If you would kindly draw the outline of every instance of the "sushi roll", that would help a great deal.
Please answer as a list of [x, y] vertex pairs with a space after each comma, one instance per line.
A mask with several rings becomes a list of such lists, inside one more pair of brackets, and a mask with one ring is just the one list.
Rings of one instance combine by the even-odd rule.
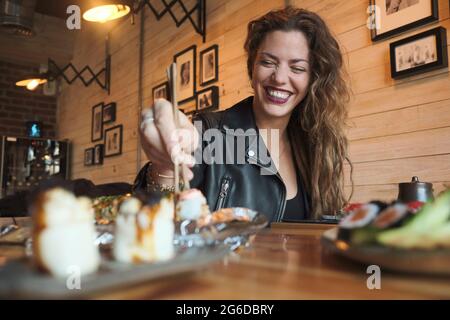
[[419, 201], [411, 201], [413, 202], [409, 202], [406, 204], [408, 207], [408, 211], [409, 209], [410, 213], [415, 214], [419, 212], [425, 204], [425, 202]]
[[206, 199], [200, 190], [194, 188], [182, 192], [178, 195], [176, 203], [176, 214], [177, 220], [198, 220], [204, 218], [210, 214]]
[[361, 243], [372, 239], [372, 233], [370, 229], [371, 228], [367, 228], [377, 216], [380, 211], [380, 206], [374, 203], [368, 203], [362, 205], [355, 209], [342, 219], [339, 224], [338, 235], [338, 239], [344, 241]]
[[73, 193], [61, 188], [53, 188], [39, 194], [31, 206], [31, 211], [33, 223], [33, 259], [38, 268], [51, 274], [58, 277], [66, 277], [73, 266], [77, 267], [82, 275], [84, 275], [95, 272], [98, 268], [100, 263], [100, 256], [98, 247], [94, 243], [95, 236], [94, 219], [94, 214], [90, 198], [82, 197], [77, 198]]
[[124, 201], [120, 207], [118, 216], [116, 222], [116, 229], [113, 250], [113, 254], [116, 260], [127, 263], [154, 262], [164, 261], [173, 257], [175, 252], [173, 243], [174, 235], [174, 210], [173, 197], [161, 197], [158, 202], [153, 200], [149, 203], [145, 204], [137, 198], [132, 197]]
[[377, 206], [379, 210], [379, 213], [387, 208], [390, 204], [389, 204], [386, 202], [378, 200], [372, 200], [374, 201], [370, 201], [369, 204], [373, 204]]
[[369, 203], [359, 207], [359, 208], [353, 211], [348, 215], [344, 218], [343, 218], [339, 224], [339, 227], [343, 229], [351, 229], [360, 228], [369, 225], [376, 217], [380, 210], [380, 208], [377, 204]]
[[378, 229], [383, 229], [392, 228], [400, 226], [405, 219], [410, 215], [409, 209], [407, 205], [400, 203], [396, 203], [381, 211], [380, 213], [375, 219], [372, 223], [372, 226]]

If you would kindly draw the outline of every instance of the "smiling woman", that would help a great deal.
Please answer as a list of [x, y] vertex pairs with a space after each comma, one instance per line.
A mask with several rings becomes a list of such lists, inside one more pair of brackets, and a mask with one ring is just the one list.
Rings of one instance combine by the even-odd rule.
[[283, 31], [275, 31], [268, 34], [263, 41], [258, 51], [252, 72], [252, 86], [255, 91], [255, 102], [254, 100], [255, 114], [258, 122], [263, 125], [264, 121], [282, 121], [278, 118], [287, 118], [282, 122], [287, 122], [293, 110], [306, 96], [309, 84], [310, 72], [308, 63], [309, 51], [307, 40], [302, 32], [294, 31], [285, 32]]
[[[289, 6], [283, 9], [272, 11], [248, 24], [248, 35], [244, 46], [247, 53], [247, 67], [254, 95], [221, 112], [211, 113], [198, 113], [196, 119], [201, 121], [202, 144], [190, 172], [192, 180], [190, 185], [201, 190], [205, 195], [211, 210], [218, 210], [224, 207], [245, 207], [264, 213], [272, 221], [318, 219], [324, 214], [335, 214], [343, 208], [346, 203], [343, 180], [344, 162], [347, 157], [347, 140], [344, 134], [344, 127], [347, 114], [348, 91], [343, 74], [341, 53], [337, 42], [322, 19], [315, 13]], [[142, 121], [142, 146], [152, 163], [145, 166], [136, 180], [135, 187], [140, 188], [173, 185], [173, 179], [164, 179], [173, 175], [173, 163], [167, 161], [177, 155], [192, 162], [191, 152], [197, 148], [195, 129], [184, 115], [180, 114], [182, 133], [178, 138], [168, 101], [158, 100], [152, 110], [154, 121]], [[229, 159], [230, 154], [245, 155], [245, 164], [239, 163], [240, 157]], [[242, 136], [246, 136], [246, 143], [238, 143]], [[177, 148], [175, 141], [180, 141], [182, 135], [184, 139]], [[226, 164], [220, 161], [226, 155]]]

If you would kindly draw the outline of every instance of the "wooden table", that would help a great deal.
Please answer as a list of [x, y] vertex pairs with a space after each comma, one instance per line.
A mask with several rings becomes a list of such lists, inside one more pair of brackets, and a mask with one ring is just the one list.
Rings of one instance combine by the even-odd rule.
[[[92, 297], [98, 299], [423, 299], [450, 298], [450, 278], [400, 274], [381, 271], [381, 289], [368, 290], [366, 282], [369, 276], [366, 272], [367, 265], [355, 263], [327, 252], [321, 245], [320, 240], [321, 234], [333, 225], [313, 224], [274, 224], [270, 229], [263, 230], [254, 237], [248, 247], [242, 248], [226, 257], [223, 261], [215, 263], [195, 272], [149, 282], [116, 291], [105, 293]], [[3, 246], [0, 249], [0, 265], [10, 259], [23, 256], [23, 250], [19, 248], [10, 248]], [[2, 218], [0, 224], [10, 223], [10, 219]], [[30, 221], [21, 219], [18, 224], [26, 224]]]

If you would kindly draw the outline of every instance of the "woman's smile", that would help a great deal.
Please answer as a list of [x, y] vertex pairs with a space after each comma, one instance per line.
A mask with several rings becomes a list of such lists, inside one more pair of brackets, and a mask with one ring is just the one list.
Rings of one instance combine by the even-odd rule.
[[265, 96], [268, 101], [275, 104], [282, 105], [287, 103], [292, 94], [292, 92], [286, 90], [275, 88], [270, 86], [266, 86], [265, 89], [266, 94]]

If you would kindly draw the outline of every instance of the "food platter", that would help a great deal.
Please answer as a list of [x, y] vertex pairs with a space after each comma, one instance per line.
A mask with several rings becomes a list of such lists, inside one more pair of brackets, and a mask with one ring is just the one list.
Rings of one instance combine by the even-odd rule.
[[[246, 221], [239, 220], [221, 221], [200, 227], [192, 223], [183, 225], [177, 224], [178, 230], [175, 236], [174, 241], [176, 252], [173, 258], [165, 262], [133, 264], [122, 263], [114, 260], [111, 253], [114, 239], [114, 225], [98, 225], [95, 242], [102, 254], [100, 269], [95, 273], [80, 277], [80, 290], [69, 290], [67, 284], [70, 274], [64, 278], [58, 278], [38, 271], [29, 257], [10, 261], [4, 266], [0, 268], [0, 298], [30, 298], [49, 299], [56, 298], [61, 299], [91, 296], [108, 290], [120, 288], [143, 282], [200, 270], [209, 264], [221, 260], [231, 251], [247, 243], [249, 236], [267, 226], [268, 221], [265, 216], [255, 211], [244, 208], [229, 208], [238, 217], [245, 217]], [[28, 256], [32, 255], [32, 241], [30, 237], [31, 231], [30, 227], [24, 227], [8, 235], [8, 239], [0, 239], [7, 245], [17, 245], [25, 247]]]
[[423, 250], [415, 249], [398, 249], [386, 247], [379, 245], [352, 245], [337, 238], [338, 228], [333, 228], [324, 232], [321, 239], [322, 245], [331, 252], [350, 259], [357, 262], [372, 265], [377, 265], [381, 268], [393, 271], [407, 273], [450, 276], [450, 249], [444, 249]]
[[246, 218], [242, 220], [219, 221], [208, 225], [199, 227], [194, 220], [191, 222], [187, 221], [177, 224], [177, 233], [175, 237], [175, 243], [184, 246], [197, 246], [212, 245], [222, 243], [228, 244], [233, 249], [245, 243], [248, 236], [255, 233], [264, 228], [269, 224], [266, 216], [256, 211], [250, 209], [237, 207], [228, 209], [234, 217]]
[[0, 298], [30, 298], [49, 299], [56, 298], [60, 299], [86, 297], [112, 289], [116, 289], [168, 276], [172, 276], [200, 270], [207, 265], [223, 258], [229, 253], [229, 248], [225, 245], [184, 248], [179, 248], [174, 258], [166, 262], [139, 264], [134, 265], [117, 262], [104, 256], [99, 270], [95, 273], [80, 278], [80, 290], [67, 284], [70, 275], [66, 278], [56, 278], [38, 271], [32, 264], [30, 260], [25, 258], [13, 261], [0, 269]]

